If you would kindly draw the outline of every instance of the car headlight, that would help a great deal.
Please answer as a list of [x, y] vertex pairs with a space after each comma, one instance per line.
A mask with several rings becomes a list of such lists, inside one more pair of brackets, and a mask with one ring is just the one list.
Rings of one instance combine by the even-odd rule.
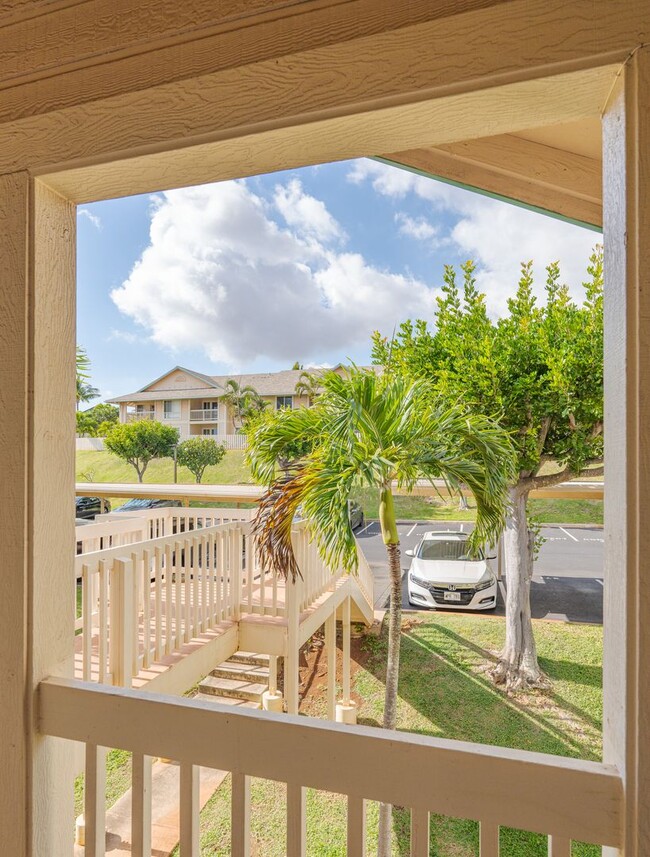
[[431, 584], [427, 581], [417, 577], [410, 573], [410, 581], [414, 584], [422, 587], [428, 589]]
[[492, 573], [488, 570], [487, 570], [475, 586], [476, 590], [479, 591], [486, 589], [492, 586], [496, 581], [496, 579]]

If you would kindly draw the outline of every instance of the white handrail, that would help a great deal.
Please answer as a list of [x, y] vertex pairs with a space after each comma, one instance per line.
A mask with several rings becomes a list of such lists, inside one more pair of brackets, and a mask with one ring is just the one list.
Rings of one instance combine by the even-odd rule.
[[[39, 685], [39, 727], [43, 734], [85, 742], [93, 761], [96, 747], [118, 747], [138, 755], [174, 758], [185, 766], [198, 765], [234, 773], [233, 823], [239, 855], [250, 840], [250, 821], [245, 815], [248, 810], [245, 778], [253, 776], [287, 783], [296, 798], [294, 810], [300, 811], [299, 789], [308, 787], [349, 796], [348, 833], [357, 838], [363, 833], [361, 801], [368, 799], [409, 807], [418, 838], [428, 839], [428, 813], [479, 820], [487, 842], [494, 844], [490, 853], [498, 855], [498, 826], [506, 826], [549, 835], [554, 854], [569, 855], [571, 840], [615, 847], [622, 846], [623, 787], [620, 775], [613, 765], [359, 726], [346, 726], [317, 719], [244, 710], [176, 697], [162, 697], [126, 689], [91, 686], [71, 680], [50, 678]], [[304, 834], [304, 819], [288, 818]], [[198, 847], [188, 848], [188, 857], [199, 857]], [[97, 792], [93, 781], [87, 793], [92, 797]], [[190, 807], [198, 816], [198, 805]]]

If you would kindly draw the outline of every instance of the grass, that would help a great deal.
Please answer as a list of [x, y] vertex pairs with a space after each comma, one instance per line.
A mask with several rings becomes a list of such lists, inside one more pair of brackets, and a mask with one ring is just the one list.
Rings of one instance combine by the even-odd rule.
[[[496, 618], [421, 614], [403, 632], [398, 717], [399, 729], [417, 733], [594, 760], [601, 759], [602, 695], [602, 628], [593, 626], [537, 621], [535, 627], [541, 666], [552, 681], [552, 689], [511, 699], [491, 684], [486, 672], [503, 640], [503, 620]], [[286, 852], [286, 793], [284, 785], [256, 779], [251, 784], [253, 854], [280, 857]], [[331, 857], [345, 853], [345, 801], [341, 796], [307, 790], [308, 857]], [[386, 639], [367, 637], [355, 675], [355, 691], [360, 700], [359, 723], [376, 727], [382, 718], [386, 648]], [[474, 821], [434, 816], [431, 823], [430, 857], [476, 857], [478, 853], [478, 826]], [[225, 857], [229, 852], [230, 781], [228, 777], [207, 804], [201, 816], [201, 857]], [[510, 829], [501, 829], [501, 853], [503, 857], [547, 857], [546, 837]], [[397, 807], [394, 814], [392, 854], [409, 855], [409, 814]], [[376, 854], [378, 807], [371, 803], [368, 808], [368, 855]], [[595, 857], [600, 849], [576, 842], [573, 846], [573, 857]], [[324, 690], [310, 705], [312, 713], [325, 710]]]
[[[447, 502], [438, 497], [398, 496], [394, 499], [398, 519], [414, 520], [474, 521], [476, 512], [473, 506], [466, 510], [459, 509], [458, 501]], [[530, 510], [543, 523], [587, 523], [603, 524], [603, 502], [595, 500], [530, 500]], [[106, 451], [78, 451], [76, 461], [76, 478], [81, 481], [136, 483], [137, 479], [134, 469]], [[253, 484], [253, 479], [245, 463], [243, 450], [229, 450], [219, 465], [207, 468], [203, 482], [217, 484]], [[173, 462], [169, 459], [160, 459], [150, 462], [144, 477], [144, 483], [173, 483]], [[378, 515], [378, 492], [367, 487], [354, 491], [354, 497], [361, 503], [367, 519], [376, 519]], [[191, 484], [194, 480], [191, 473], [184, 468], [178, 467], [178, 483]], [[112, 506], [121, 505], [125, 500], [111, 499]], [[192, 503], [193, 506], [204, 505], [229, 505]]]

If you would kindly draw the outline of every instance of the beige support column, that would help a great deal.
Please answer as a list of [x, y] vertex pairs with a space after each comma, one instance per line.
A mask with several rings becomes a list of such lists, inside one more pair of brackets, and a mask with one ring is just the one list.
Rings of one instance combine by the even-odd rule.
[[342, 701], [336, 705], [336, 721], [348, 724], [357, 724], [357, 712], [356, 703], [351, 700], [350, 661], [351, 604], [349, 595], [344, 601], [342, 607], [342, 635], [343, 639], [342, 654]]
[[272, 654], [269, 658], [269, 689], [263, 693], [262, 700], [262, 705], [264, 710], [280, 713], [283, 711], [283, 696], [277, 687], [277, 672], [278, 668], [277, 663], [278, 657]]
[[[650, 530], [647, 519], [650, 508], [650, 274], [650, 48], [644, 46], [631, 56], [603, 116], [605, 288], [605, 465], [607, 484], [605, 511], [604, 674], [604, 761], [617, 765], [623, 776], [625, 792], [624, 857], [642, 857], [647, 854], [650, 837], [650, 688], [647, 671], [650, 660], [650, 576], [647, 572], [650, 553]], [[602, 852], [609, 856], [619, 852], [608, 848]]]
[[75, 356], [75, 208], [30, 178], [26, 172], [0, 176], [0, 438], [3, 472], [1, 495], [3, 547], [3, 587], [0, 602], [0, 684], [3, 693], [2, 738], [0, 745], [0, 825], [3, 853], [19, 856], [40, 857], [69, 853], [74, 829], [72, 753], [68, 743], [38, 735], [35, 687], [46, 675], [71, 676], [73, 667], [74, 587], [73, 563], [74, 523], [71, 511], [74, 494], [75, 410], [74, 374]]
[[325, 622], [325, 645], [327, 661], [327, 716], [329, 720], [336, 720], [336, 684], [337, 662], [336, 631], [336, 612], [333, 612]]
[[298, 593], [296, 584], [287, 580], [286, 587], [287, 631], [287, 652], [284, 663], [285, 669], [284, 678], [288, 714], [298, 714], [299, 704], [299, 614]]

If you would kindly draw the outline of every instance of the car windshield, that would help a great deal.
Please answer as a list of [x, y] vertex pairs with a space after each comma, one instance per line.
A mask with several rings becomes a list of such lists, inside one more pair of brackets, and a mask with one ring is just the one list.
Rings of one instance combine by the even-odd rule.
[[135, 509], [142, 508], [146, 508], [150, 507], [152, 503], [152, 499], [141, 499], [135, 498], [126, 502], [122, 507], [123, 510]]
[[480, 552], [475, 556], [470, 556], [466, 539], [451, 538], [449, 539], [429, 539], [422, 541], [417, 554], [418, 558], [426, 560], [456, 561], [479, 560], [483, 558]]

